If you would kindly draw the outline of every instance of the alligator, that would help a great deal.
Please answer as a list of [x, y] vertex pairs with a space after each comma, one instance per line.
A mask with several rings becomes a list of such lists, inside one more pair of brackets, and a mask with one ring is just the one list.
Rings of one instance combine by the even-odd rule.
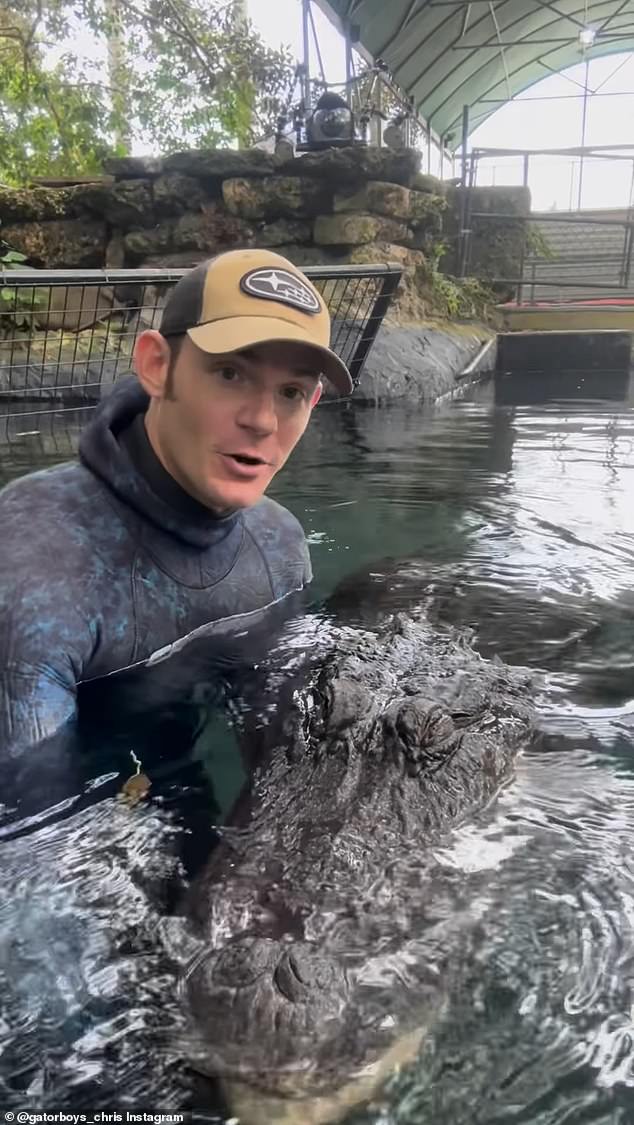
[[193, 1069], [219, 1079], [230, 1111], [245, 1125], [290, 1122], [307, 1125], [340, 1120], [350, 1106], [367, 1101], [389, 1072], [415, 1055], [423, 1036], [446, 1004], [448, 936], [463, 927], [468, 910], [454, 885], [434, 886], [434, 851], [461, 823], [480, 814], [513, 775], [516, 756], [530, 741], [533, 728], [530, 675], [476, 654], [463, 630], [431, 623], [423, 609], [375, 616], [374, 629], [345, 624], [323, 613], [290, 624], [258, 669], [252, 692], [245, 687], [233, 704], [234, 721], [250, 776], [222, 830], [222, 840], [190, 888], [183, 910], [196, 942], [188, 950], [181, 988], [189, 1025], [183, 1048]]

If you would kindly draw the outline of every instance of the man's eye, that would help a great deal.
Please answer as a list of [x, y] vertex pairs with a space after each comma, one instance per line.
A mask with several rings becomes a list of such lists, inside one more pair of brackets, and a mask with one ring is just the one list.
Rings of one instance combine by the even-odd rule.
[[238, 374], [237, 369], [231, 366], [224, 366], [217, 369], [218, 373], [224, 381], [232, 381]]
[[295, 401], [306, 396], [303, 389], [298, 387], [290, 386], [283, 389], [283, 395], [290, 400]]

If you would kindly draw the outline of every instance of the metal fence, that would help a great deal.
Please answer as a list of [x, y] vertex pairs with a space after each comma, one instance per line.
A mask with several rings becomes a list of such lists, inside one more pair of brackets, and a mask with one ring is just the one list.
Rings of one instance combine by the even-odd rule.
[[634, 143], [614, 145], [582, 145], [568, 148], [520, 149], [475, 147], [467, 156], [467, 181], [470, 186], [522, 185], [530, 189], [534, 206], [564, 213], [592, 209], [588, 204], [589, 199], [602, 199], [602, 206], [627, 208], [634, 204]]
[[17, 402], [7, 404], [9, 413], [0, 416], [0, 488], [11, 479], [33, 471], [34, 467], [42, 469], [73, 458], [77, 452], [81, 433], [94, 408], [94, 404], [76, 408], [46, 408], [25, 413]]
[[[119, 271], [5, 271], [0, 277], [0, 438], [35, 429], [28, 418], [70, 410], [90, 411], [111, 388], [117, 379], [129, 372], [135, 340], [142, 330], [158, 327], [168, 292], [187, 270], [123, 270]], [[310, 267], [303, 271], [321, 292], [329, 308], [333, 324], [332, 347], [347, 364], [357, 386], [367, 356], [400, 281], [402, 270], [398, 265]]]
[[633, 222], [629, 212], [611, 218], [608, 213], [581, 212], [576, 214], [533, 214], [529, 220], [527, 243], [517, 293], [518, 303], [536, 303], [621, 298], [634, 294], [632, 279]]
[[[616, 212], [535, 213], [523, 217], [500, 213], [475, 211], [467, 214], [461, 249], [461, 268], [464, 275], [488, 273], [495, 285], [507, 290], [507, 295], [521, 305], [586, 301], [634, 297], [632, 266], [634, 219], [630, 211]], [[499, 254], [500, 236], [506, 241], [506, 252], [501, 255], [508, 265], [504, 271], [486, 268], [487, 246], [491, 246], [493, 255]]]

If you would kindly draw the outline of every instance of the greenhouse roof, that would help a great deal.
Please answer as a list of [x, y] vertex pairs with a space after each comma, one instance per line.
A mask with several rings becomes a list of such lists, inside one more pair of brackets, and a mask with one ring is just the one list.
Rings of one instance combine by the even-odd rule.
[[414, 98], [419, 112], [437, 136], [455, 135], [450, 147], [459, 144], [463, 106], [469, 105], [471, 130], [497, 108], [539, 80], [590, 57], [634, 50], [634, 0], [430, 0], [315, 0], [342, 32], [348, 25], [357, 25], [360, 45], [374, 58], [383, 58], [398, 85]]

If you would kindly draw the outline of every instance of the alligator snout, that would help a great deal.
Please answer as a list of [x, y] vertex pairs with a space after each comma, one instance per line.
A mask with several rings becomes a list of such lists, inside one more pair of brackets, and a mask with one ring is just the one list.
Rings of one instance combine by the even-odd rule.
[[299, 1069], [314, 1057], [315, 1049], [334, 1035], [348, 997], [348, 983], [343, 968], [336, 959], [318, 950], [307, 942], [282, 942], [267, 938], [245, 935], [233, 939], [218, 951], [202, 959], [186, 981], [186, 996], [202, 1053], [198, 1053], [198, 1067], [216, 1074], [233, 1077], [265, 1071], [272, 1066]]

